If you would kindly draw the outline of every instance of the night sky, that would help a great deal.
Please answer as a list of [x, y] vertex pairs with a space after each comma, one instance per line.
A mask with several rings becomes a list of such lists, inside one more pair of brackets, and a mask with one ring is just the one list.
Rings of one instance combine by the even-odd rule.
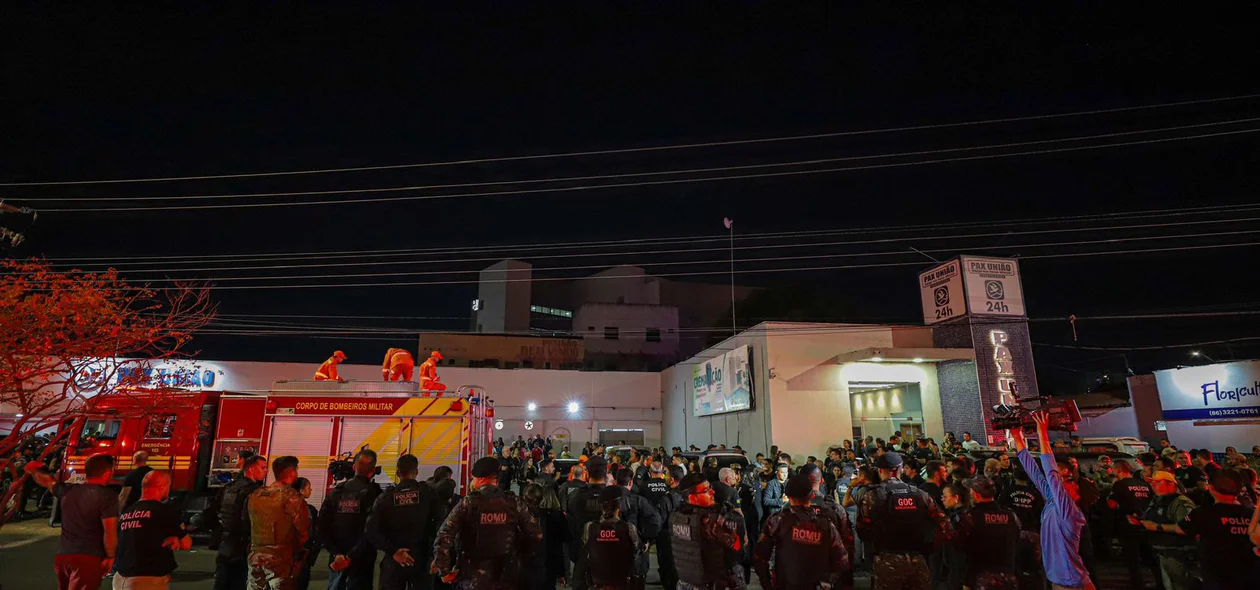
[[[4, 39], [4, 158], [0, 158], [0, 183], [233, 174], [420, 163], [858, 131], [1204, 100], [1260, 93], [1260, 46], [1252, 15], [1209, 12], [1138, 14], [1122, 5], [1058, 4], [1054, 13], [961, 11], [949, 3], [913, 2], [864, 10], [820, 2], [769, 8], [678, 9], [673, 3], [493, 4], [484, 10], [362, 11], [347, 13], [321, 9], [161, 12], [146, 9], [8, 11]], [[792, 166], [775, 171], [896, 163], [1260, 129], [1260, 97], [1062, 118], [709, 148], [330, 174], [93, 185], [0, 187], [0, 198], [42, 211], [22, 246], [4, 255], [112, 258], [133, 279], [416, 271], [436, 274], [406, 277], [238, 282], [257, 285], [470, 280], [485, 262], [430, 263], [431, 254], [409, 257], [410, 265], [250, 271], [234, 260], [207, 274], [188, 271], [208, 264], [124, 266], [120, 257], [412, 249], [724, 235], [723, 215], [735, 219], [737, 234], [895, 227], [900, 231], [736, 242], [743, 258], [899, 251], [894, 255], [741, 263], [739, 269], [890, 263], [923, 263], [879, 268], [739, 274], [739, 283], [773, 288], [808, 283], [851, 308], [848, 321], [917, 322], [920, 317], [916, 275], [932, 261], [909, 250], [1028, 257], [1038, 255], [1258, 242], [1260, 140], [1252, 133], [1092, 150], [781, 177], [399, 202], [180, 211], [60, 212], [56, 209], [356, 199], [368, 194], [138, 202], [125, 198], [422, 186], [737, 166], [1028, 142], [1179, 127], [1184, 129], [1030, 146]], [[1024, 285], [1036, 343], [1074, 345], [1065, 316], [1258, 311], [1253, 245], [1023, 261]], [[417, 318], [374, 321], [288, 319], [306, 325], [365, 325], [401, 329], [465, 329], [475, 284], [215, 292], [224, 314], [382, 315]], [[1253, 337], [1260, 315], [1079, 321], [1080, 347], [1129, 348]], [[196, 342], [206, 358], [319, 361], [338, 346], [359, 362], [374, 362], [386, 345], [415, 345], [411, 336], [391, 341], [212, 335]], [[1138, 372], [1192, 362], [1187, 349], [1122, 350], [1035, 348], [1042, 380], [1074, 385], [1129, 364]], [[957, 224], [1254, 204], [1254, 210], [908, 231], [906, 225]], [[536, 267], [726, 259], [723, 251], [536, 260]], [[447, 194], [698, 177], [694, 175], [402, 191], [387, 196]], [[1257, 341], [1201, 347], [1216, 359], [1260, 356]], [[774, 250], [754, 246], [889, 238], [900, 241]], [[725, 271], [719, 264], [648, 267], [656, 273]], [[1160, 236], [1120, 243], [1066, 245], [1061, 242]], [[1007, 235], [933, 240], [923, 236], [993, 232]], [[1113, 226], [1210, 221], [1219, 223], [1122, 229]], [[509, 256], [465, 251], [439, 255], [458, 259]], [[581, 276], [591, 270], [538, 271], [535, 276]], [[1095, 230], [1034, 234], [1027, 231], [1064, 228]], [[678, 279], [726, 282], [722, 274]], [[33, 201], [68, 196], [92, 201]]]

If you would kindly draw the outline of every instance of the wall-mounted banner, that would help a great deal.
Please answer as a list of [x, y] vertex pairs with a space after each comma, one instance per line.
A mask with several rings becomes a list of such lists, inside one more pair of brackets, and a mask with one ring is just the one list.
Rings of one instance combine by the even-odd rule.
[[1260, 361], [1247, 361], [1215, 364], [1154, 371], [1164, 420], [1247, 418], [1260, 417]]
[[741, 346], [693, 367], [694, 416], [702, 416], [753, 409], [753, 394], [750, 346]]

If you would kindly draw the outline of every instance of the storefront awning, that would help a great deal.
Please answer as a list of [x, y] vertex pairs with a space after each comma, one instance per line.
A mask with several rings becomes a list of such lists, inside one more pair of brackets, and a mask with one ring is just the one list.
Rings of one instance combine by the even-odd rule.
[[853, 362], [909, 362], [913, 363], [936, 362], [955, 360], [975, 360], [975, 350], [968, 348], [866, 348], [838, 355], [831, 360], [835, 364], [841, 364]]

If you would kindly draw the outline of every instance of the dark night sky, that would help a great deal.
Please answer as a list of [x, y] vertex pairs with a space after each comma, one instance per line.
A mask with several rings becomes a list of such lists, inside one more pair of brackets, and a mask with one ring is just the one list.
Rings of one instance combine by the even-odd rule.
[[[964, 12], [947, 3], [915, 2], [864, 10], [818, 1], [794, 8], [679, 9], [656, 3], [541, 8], [506, 2], [482, 11], [340, 12], [318, 9], [223, 12], [202, 8], [179, 14], [140, 9], [16, 12], [5, 17], [2, 182], [174, 176], [364, 166], [659, 145], [929, 124], [1183, 101], [1260, 92], [1260, 46], [1249, 13], [1136, 13], [1119, 5], [1059, 4], [1055, 13]], [[721, 216], [732, 216], [743, 233], [999, 220], [1256, 203], [1260, 152], [1255, 134], [1115, 149], [781, 178], [399, 203], [180, 212], [55, 213], [51, 210], [92, 203], [28, 203], [44, 211], [14, 255], [56, 258], [410, 248], [722, 234]], [[89, 197], [112, 207], [120, 197], [341, 189], [473, 182], [752, 164], [1027, 141], [1260, 117], [1260, 98], [1108, 115], [725, 148], [327, 175], [81, 186], [0, 187], [0, 198]], [[1255, 310], [1254, 247], [1024, 262], [1025, 288], [1032, 317], [1210, 309]], [[222, 312], [426, 316], [464, 316], [475, 286], [220, 292]], [[740, 282], [771, 287], [806, 280], [833, 293], [867, 318], [912, 321], [919, 315], [914, 266], [881, 269], [744, 276]], [[1205, 341], [1254, 335], [1257, 322], [1232, 318], [1081, 323], [1082, 344], [1106, 347]], [[330, 341], [218, 336], [198, 340], [207, 357], [312, 360], [327, 353]], [[1082, 251], [1099, 247], [1020, 250], [1018, 244], [1137, 235], [1114, 232], [1022, 237], [1017, 229], [1007, 238], [961, 242], [905, 241], [892, 249], [1013, 245], [984, 254], [1008, 255]], [[1044, 378], [1122, 367], [1109, 351], [1037, 349]], [[1138, 371], [1186, 361], [1186, 349], [1129, 354]], [[1066, 322], [1034, 323], [1036, 342], [1071, 343]], [[1169, 233], [1247, 231], [1255, 222], [1160, 230]], [[1176, 240], [1174, 246], [1253, 241], [1244, 234]], [[1256, 357], [1260, 346], [1206, 347], [1217, 357]], [[374, 359], [385, 342], [345, 342], [353, 357]], [[467, 322], [400, 321], [384, 325], [451, 328]], [[476, 264], [409, 266], [409, 270], [475, 269]], [[864, 248], [793, 250], [792, 254], [860, 251]], [[626, 256], [581, 263], [646, 262]], [[1249, 128], [1245, 122], [1195, 133]], [[689, 265], [653, 271], [713, 270]], [[740, 256], [774, 256], [775, 252], [750, 250]], [[915, 261], [912, 254], [877, 261]]]

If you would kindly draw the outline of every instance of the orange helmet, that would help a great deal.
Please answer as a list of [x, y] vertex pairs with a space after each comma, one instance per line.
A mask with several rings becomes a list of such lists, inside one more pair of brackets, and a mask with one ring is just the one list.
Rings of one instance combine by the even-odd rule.
[[435, 350], [431, 352], [431, 357], [439, 361], [444, 359], [442, 358], [444, 358], [440, 351]]
[[346, 354], [342, 351], [338, 350], [333, 353], [333, 357], [338, 358], [342, 360], [346, 360], [347, 358]]

